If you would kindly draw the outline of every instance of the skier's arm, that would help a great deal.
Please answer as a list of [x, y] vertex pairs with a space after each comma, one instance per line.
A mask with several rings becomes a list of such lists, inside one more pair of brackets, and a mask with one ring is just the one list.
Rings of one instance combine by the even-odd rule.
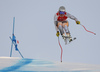
[[67, 15], [67, 17], [76, 21], [78, 21], [78, 19], [74, 16], [68, 13], [67, 13], [66, 17]]
[[54, 19], [54, 23], [56, 31], [59, 31], [57, 26], [58, 22], [57, 19], [57, 15], [55, 13]]
[[80, 20], [79, 22], [78, 19], [74, 16], [68, 13], [67, 13], [66, 17], [67, 15], [67, 17], [76, 21], [76, 24], [80, 24]]

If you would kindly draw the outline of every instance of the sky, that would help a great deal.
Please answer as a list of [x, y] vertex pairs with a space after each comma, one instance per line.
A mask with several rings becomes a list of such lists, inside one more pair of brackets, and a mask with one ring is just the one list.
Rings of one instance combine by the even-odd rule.
[[[72, 37], [76, 37], [77, 39], [71, 43], [67, 45], [65, 45], [63, 40], [61, 36], [60, 35], [60, 40], [63, 50], [63, 60], [64, 62], [79, 63], [95, 64], [99, 64], [100, 66], [100, 46], [99, 42], [100, 38], [100, 26], [99, 22], [100, 16], [100, 0], [0, 0], [0, 56], [3, 57], [1, 56], [9, 57], [10, 55], [11, 45], [11, 41], [9, 37], [12, 36], [13, 22], [13, 17], [15, 17], [15, 35], [17, 40], [19, 41], [18, 48], [22, 54], [25, 58], [38, 59], [53, 61], [60, 61], [60, 55], [61, 51], [58, 43], [58, 39], [56, 36], [56, 32], [54, 24], [54, 16], [55, 14], [58, 10], [60, 6], [65, 6], [67, 12], [75, 16], [87, 29], [96, 33], [96, 35], [94, 35], [90, 33], [85, 31], [83, 27], [81, 25], [77, 25], [74, 20], [68, 19], [69, 23], [69, 28]], [[13, 57], [20, 57], [19, 53], [13, 48], [12, 58]]]

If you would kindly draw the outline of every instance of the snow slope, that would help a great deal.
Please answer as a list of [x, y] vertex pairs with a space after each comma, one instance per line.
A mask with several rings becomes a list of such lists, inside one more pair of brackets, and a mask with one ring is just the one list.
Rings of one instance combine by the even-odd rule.
[[0, 72], [6, 72], [10, 71], [13, 72], [45, 72], [43, 71], [48, 72], [48, 71], [51, 72], [100, 72], [100, 65], [95, 65], [83, 64], [75, 63], [71, 63], [61, 62], [63, 63], [59, 62], [54, 62], [41, 60], [33, 59], [24, 58], [22, 59], [23, 58], [11, 57], [0, 57]]

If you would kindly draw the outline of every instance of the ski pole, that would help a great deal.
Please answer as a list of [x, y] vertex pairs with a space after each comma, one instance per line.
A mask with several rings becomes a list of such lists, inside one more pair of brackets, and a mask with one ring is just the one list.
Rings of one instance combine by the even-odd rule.
[[61, 63], [62, 61], [62, 55], [63, 51], [62, 47], [60, 43], [59, 36], [58, 38], [58, 42], [61, 49]]
[[91, 33], [95, 35], [97, 34], [93, 32], [86, 29], [84, 25], [80, 24], [86, 31]]

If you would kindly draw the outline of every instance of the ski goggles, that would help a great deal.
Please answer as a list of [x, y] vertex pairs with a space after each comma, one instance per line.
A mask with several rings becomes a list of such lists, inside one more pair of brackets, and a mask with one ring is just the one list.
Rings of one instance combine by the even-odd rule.
[[59, 11], [60, 14], [65, 14], [65, 12], [63, 11]]

